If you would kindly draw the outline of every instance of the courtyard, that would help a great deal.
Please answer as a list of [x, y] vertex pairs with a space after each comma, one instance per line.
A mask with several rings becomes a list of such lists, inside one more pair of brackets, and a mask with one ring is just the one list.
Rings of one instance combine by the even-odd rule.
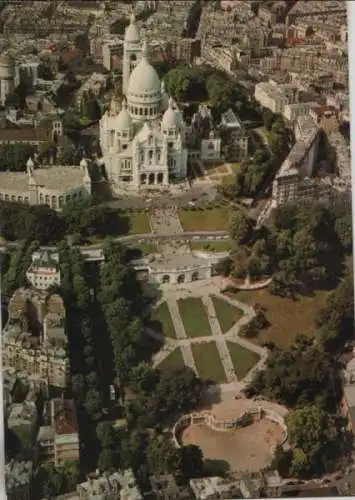
[[[214, 430], [207, 425], [192, 425], [184, 429], [179, 440], [185, 445], [193, 444], [200, 447], [206, 460], [217, 461], [224, 464], [231, 471], [257, 471], [269, 465], [272, 459], [274, 447], [285, 439], [284, 431], [278, 423], [263, 418], [255, 421], [250, 425], [243, 428], [235, 429], [223, 432]], [[234, 419], [242, 414], [247, 408], [255, 408], [255, 403], [249, 400], [234, 400], [218, 403], [208, 410], [219, 420]], [[282, 418], [285, 411], [280, 411], [277, 405], [269, 408]]]

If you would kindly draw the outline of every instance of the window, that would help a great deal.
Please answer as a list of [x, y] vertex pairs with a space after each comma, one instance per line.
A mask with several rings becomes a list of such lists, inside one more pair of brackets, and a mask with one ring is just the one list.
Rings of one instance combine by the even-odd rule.
[[153, 150], [149, 150], [148, 155], [149, 160], [149, 164], [152, 164], [153, 160]]

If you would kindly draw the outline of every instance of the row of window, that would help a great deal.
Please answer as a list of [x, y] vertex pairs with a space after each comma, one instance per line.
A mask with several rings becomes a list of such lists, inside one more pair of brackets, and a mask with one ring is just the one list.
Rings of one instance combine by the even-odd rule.
[[136, 116], [143, 116], [150, 117], [155, 116], [157, 115], [159, 111], [159, 107], [157, 106], [150, 106], [149, 108], [145, 107], [139, 107], [130, 105], [129, 104], [128, 109], [130, 113]]
[[[61, 208], [64, 204], [64, 200], [66, 204], [72, 200], [74, 201], [78, 199], [82, 199], [82, 192], [80, 191], [72, 195], [62, 196], [54, 196], [44, 195], [40, 194], [39, 203], [51, 206], [53, 208]], [[19, 202], [29, 204], [29, 197], [27, 196], [24, 197], [22, 196], [11, 195], [0, 193], [0, 200], [4, 201], [13, 202]]]

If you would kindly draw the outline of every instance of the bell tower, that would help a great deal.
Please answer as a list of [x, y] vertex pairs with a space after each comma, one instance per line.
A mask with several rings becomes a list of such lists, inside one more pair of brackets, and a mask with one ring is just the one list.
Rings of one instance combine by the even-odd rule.
[[123, 95], [126, 95], [129, 79], [131, 73], [135, 67], [140, 58], [142, 50], [141, 49], [141, 40], [139, 31], [136, 22], [135, 16], [132, 12], [129, 26], [126, 28], [124, 40], [123, 67]]

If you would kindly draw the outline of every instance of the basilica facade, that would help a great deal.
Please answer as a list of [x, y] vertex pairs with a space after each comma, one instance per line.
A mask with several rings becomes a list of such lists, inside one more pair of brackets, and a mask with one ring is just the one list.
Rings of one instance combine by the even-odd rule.
[[124, 97], [120, 105], [115, 97], [111, 103], [110, 108], [102, 117], [100, 123], [100, 143], [102, 154], [101, 162], [105, 167], [113, 195], [118, 195], [125, 192], [138, 191], [142, 188], [166, 188], [172, 183], [186, 178], [187, 168], [186, 125], [176, 102], [167, 95], [156, 71], [149, 62], [147, 42], [141, 42], [139, 31], [136, 24], [133, 14], [125, 33], [124, 47], [122, 93]]

